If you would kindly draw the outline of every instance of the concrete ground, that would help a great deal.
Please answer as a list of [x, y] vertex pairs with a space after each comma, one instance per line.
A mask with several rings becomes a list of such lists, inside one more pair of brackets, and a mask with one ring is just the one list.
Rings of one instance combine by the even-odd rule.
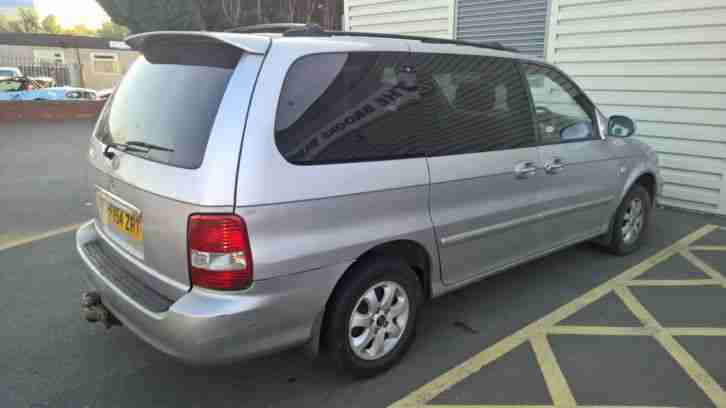
[[[659, 209], [647, 243], [637, 254], [616, 258], [586, 243], [567, 249], [429, 302], [421, 314], [418, 336], [407, 357], [390, 372], [366, 381], [354, 381], [338, 373], [326, 358], [310, 359], [297, 349], [233, 365], [200, 368], [183, 365], [157, 352], [120, 326], [108, 331], [80, 320], [78, 304], [84, 268], [75, 252], [72, 231], [43, 237], [41, 233], [83, 220], [90, 212], [83, 206], [86, 190], [81, 162], [88, 133], [80, 123], [68, 127], [66, 149], [36, 136], [28, 136], [38, 153], [19, 151], [16, 157], [5, 150], [24, 149], [20, 130], [8, 144], [4, 127], [0, 129], [0, 183], [6, 204], [0, 211], [6, 245], [0, 244], [0, 366], [0, 407], [355, 407], [428, 405], [507, 406], [664, 406], [697, 407], [725, 406], [726, 368], [726, 283], [721, 276], [726, 272], [726, 232], [715, 226], [726, 224], [722, 218]], [[58, 184], [44, 193], [43, 180], [55, 180]], [[5, 160], [13, 160], [25, 169], [15, 172]], [[46, 141], [57, 153], [40, 153]], [[62, 156], [60, 166], [48, 164]]]

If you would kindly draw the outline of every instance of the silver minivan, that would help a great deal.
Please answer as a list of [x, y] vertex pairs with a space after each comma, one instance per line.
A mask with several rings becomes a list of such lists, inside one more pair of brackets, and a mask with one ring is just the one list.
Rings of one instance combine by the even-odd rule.
[[123, 325], [159, 350], [185, 361], [203, 364], [233, 361], [303, 344], [316, 354], [320, 346], [345, 370], [358, 377], [372, 376], [394, 365], [411, 345], [421, 305], [426, 301], [540, 256], [591, 239], [619, 255], [636, 251], [643, 239], [661, 183], [655, 151], [629, 136], [636, 132], [633, 121], [623, 116], [605, 117], [580, 88], [555, 66], [495, 44], [476, 44], [422, 37], [324, 31], [310, 26], [277, 33], [155, 32], [129, 37], [127, 43], [142, 54], [105, 106], [89, 143], [89, 179], [95, 193], [97, 216], [77, 231], [77, 248], [87, 267], [89, 290], [82, 297], [82, 313], [89, 321]]

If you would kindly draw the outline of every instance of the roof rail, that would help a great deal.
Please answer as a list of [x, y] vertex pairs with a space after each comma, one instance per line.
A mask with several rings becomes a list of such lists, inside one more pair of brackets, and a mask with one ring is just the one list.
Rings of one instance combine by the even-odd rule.
[[268, 24], [262, 24], [236, 27], [225, 30], [225, 32], [244, 33], [284, 33], [291, 30], [296, 30], [305, 29], [308, 25], [299, 23], [272, 23]]
[[300, 25], [284, 32], [282, 36], [289, 37], [323, 36], [327, 37], [340, 36], [383, 38], [410, 40], [420, 41], [426, 43], [459, 45], [498, 50], [513, 52], [518, 52], [516, 48], [507, 47], [498, 42], [474, 42], [419, 36], [379, 33], [344, 31], [332, 31], [324, 30], [316, 24]]

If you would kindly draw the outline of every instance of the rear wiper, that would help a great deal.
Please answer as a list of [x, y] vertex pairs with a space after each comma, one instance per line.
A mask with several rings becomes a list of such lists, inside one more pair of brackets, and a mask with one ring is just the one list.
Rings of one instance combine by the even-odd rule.
[[111, 161], [117, 154], [108, 149], [113, 148], [121, 150], [125, 152], [130, 152], [145, 153], [149, 150], [138, 149], [131, 146], [127, 144], [121, 143], [109, 142], [104, 150], [103, 155]]
[[[113, 148], [121, 150], [125, 152], [148, 153], [149, 150], [156, 150], [172, 152], [175, 150], [173, 149], [138, 141], [132, 141], [125, 143], [118, 143], [112, 142], [108, 143], [103, 153], [104, 156], [109, 159], [113, 159], [116, 154], [108, 150], [111, 148]], [[138, 147], [144, 148], [140, 150]]]
[[173, 152], [174, 150], [175, 149], [168, 148], [161, 146], [138, 141], [130, 141], [125, 144], [128, 146], [136, 146], [145, 148], [151, 150], [158, 150], [162, 151]]

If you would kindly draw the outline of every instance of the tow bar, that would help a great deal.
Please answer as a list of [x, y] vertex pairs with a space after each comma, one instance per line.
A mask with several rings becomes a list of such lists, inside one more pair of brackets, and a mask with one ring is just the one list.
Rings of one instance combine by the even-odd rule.
[[92, 323], [99, 322], [103, 323], [106, 329], [110, 329], [113, 325], [121, 325], [120, 321], [104, 306], [101, 300], [101, 296], [95, 291], [83, 293], [81, 297], [81, 312], [83, 316], [87, 321]]

